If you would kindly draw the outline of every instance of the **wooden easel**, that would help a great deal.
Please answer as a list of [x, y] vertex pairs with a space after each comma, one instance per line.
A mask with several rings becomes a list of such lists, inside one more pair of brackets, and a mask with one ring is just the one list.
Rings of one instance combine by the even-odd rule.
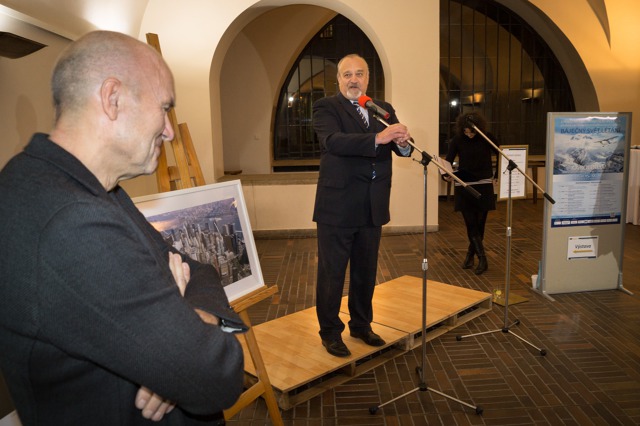
[[[270, 417], [274, 425], [283, 425], [281, 415], [259, 348], [247, 311], [249, 307], [273, 295], [277, 290], [277, 286], [267, 287], [265, 286], [233, 301], [231, 305], [249, 329], [246, 333], [242, 334], [245, 341], [257, 374], [258, 381], [242, 393], [236, 403], [224, 412], [224, 417], [228, 420], [245, 407], [261, 396], [265, 399]], [[170, 109], [169, 116], [176, 137], [170, 142], [177, 166], [168, 166], [166, 152], [163, 143], [156, 173], [159, 192], [167, 192], [172, 190], [204, 185], [205, 183], [202, 173], [186, 123], [177, 124], [175, 109]], [[152, 33], [146, 33], [147, 42], [161, 54], [158, 36]]]
[[280, 410], [262, 358], [253, 328], [250, 325], [250, 319], [246, 310], [251, 306], [273, 295], [277, 290], [277, 286], [266, 287], [266, 286], [247, 295], [233, 301], [231, 305], [241, 318], [250, 328], [244, 335], [245, 341], [254, 366], [256, 370], [257, 382], [243, 392], [236, 403], [231, 407], [224, 411], [224, 417], [228, 420], [236, 414], [243, 408], [250, 404], [259, 397], [262, 396], [265, 400], [270, 417], [274, 425], [283, 425]]
[[[204, 185], [205, 181], [195, 151], [189, 131], [186, 123], [182, 123], [178, 124], [175, 109], [172, 108], [169, 112], [169, 119], [174, 130], [175, 136], [171, 143], [172, 149], [176, 164], [177, 165], [169, 167], [164, 143], [161, 147], [161, 153], [158, 160], [158, 167], [156, 172], [156, 176], [159, 192], [166, 192], [176, 189], [181, 189]], [[151, 33], [146, 34], [147, 43], [153, 47], [162, 55], [158, 35]]]

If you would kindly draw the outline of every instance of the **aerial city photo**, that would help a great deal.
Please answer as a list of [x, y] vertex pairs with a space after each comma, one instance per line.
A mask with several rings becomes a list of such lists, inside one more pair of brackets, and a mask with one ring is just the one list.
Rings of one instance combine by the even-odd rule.
[[213, 265], [219, 271], [224, 287], [251, 275], [251, 268], [246, 250], [246, 246], [237, 208], [237, 203], [234, 197], [210, 203], [156, 215], [146, 218], [155, 227], [172, 246], [189, 257], [202, 263]]

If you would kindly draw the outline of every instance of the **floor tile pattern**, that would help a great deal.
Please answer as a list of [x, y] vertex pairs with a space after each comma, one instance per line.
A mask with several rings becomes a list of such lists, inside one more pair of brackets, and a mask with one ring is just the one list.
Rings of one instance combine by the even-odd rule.
[[[553, 295], [554, 302], [532, 289], [531, 275], [536, 274], [542, 251], [544, 200], [514, 200], [512, 208], [510, 281], [510, 293], [527, 298], [525, 302], [508, 306], [506, 326], [516, 319], [521, 322], [505, 331], [505, 308], [495, 304], [492, 311], [426, 344], [426, 364], [422, 366], [422, 348], [417, 348], [363, 375], [282, 413], [285, 426], [358, 425], [640, 425], [640, 246], [640, 226], [625, 225], [623, 272], [624, 287], [636, 295], [616, 290]], [[467, 246], [461, 215], [453, 212], [453, 203], [442, 199], [439, 203], [439, 231], [427, 233], [427, 279], [488, 292], [505, 289], [507, 204], [500, 201], [497, 211], [490, 213], [485, 238], [489, 270], [480, 276], [460, 268]], [[314, 306], [314, 292], [317, 256], [316, 239], [311, 237], [287, 236], [280, 238], [259, 238], [256, 243], [265, 284], [278, 286], [279, 292], [272, 297], [251, 307], [249, 313], [252, 323], [257, 324]], [[383, 235], [379, 259], [378, 284], [406, 274], [421, 277], [424, 254], [423, 234]], [[229, 421], [228, 425], [271, 425], [264, 402], [259, 399]], [[421, 390], [420, 367], [424, 367], [425, 386], [484, 409], [482, 414], [430, 390]], [[406, 393], [408, 394], [370, 414], [369, 409]], [[521, 338], [547, 351], [546, 357], [519, 339]], [[486, 332], [496, 331], [457, 340], [455, 336]]]

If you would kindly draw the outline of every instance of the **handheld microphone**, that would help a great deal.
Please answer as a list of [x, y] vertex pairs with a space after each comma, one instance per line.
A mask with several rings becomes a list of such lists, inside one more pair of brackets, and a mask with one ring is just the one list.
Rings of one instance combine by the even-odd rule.
[[390, 117], [390, 113], [389, 113], [379, 106], [374, 103], [371, 98], [365, 95], [363, 95], [358, 98], [358, 104], [363, 108], [367, 108], [373, 110], [374, 113], [380, 116], [385, 119], [387, 119]]

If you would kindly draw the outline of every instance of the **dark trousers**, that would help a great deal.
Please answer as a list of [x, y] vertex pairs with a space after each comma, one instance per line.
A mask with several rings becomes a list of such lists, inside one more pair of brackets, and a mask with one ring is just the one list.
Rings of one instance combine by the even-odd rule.
[[316, 293], [316, 308], [320, 329], [320, 335], [323, 340], [331, 340], [339, 338], [345, 326], [339, 317], [340, 306], [343, 293], [347, 265], [350, 264], [350, 278], [348, 304], [350, 319], [348, 324], [351, 331], [361, 332], [372, 329], [370, 324], [373, 318], [372, 299], [375, 286], [379, 245], [381, 236], [381, 227], [372, 226], [351, 228], [339, 227], [318, 223], [317, 228], [318, 254], [318, 267]]
[[479, 210], [475, 209], [466, 209], [461, 211], [465, 224], [467, 232], [468, 239], [470, 243], [472, 242], [474, 237], [478, 237], [481, 242], [484, 237], [486, 221], [487, 221], [488, 211]]

